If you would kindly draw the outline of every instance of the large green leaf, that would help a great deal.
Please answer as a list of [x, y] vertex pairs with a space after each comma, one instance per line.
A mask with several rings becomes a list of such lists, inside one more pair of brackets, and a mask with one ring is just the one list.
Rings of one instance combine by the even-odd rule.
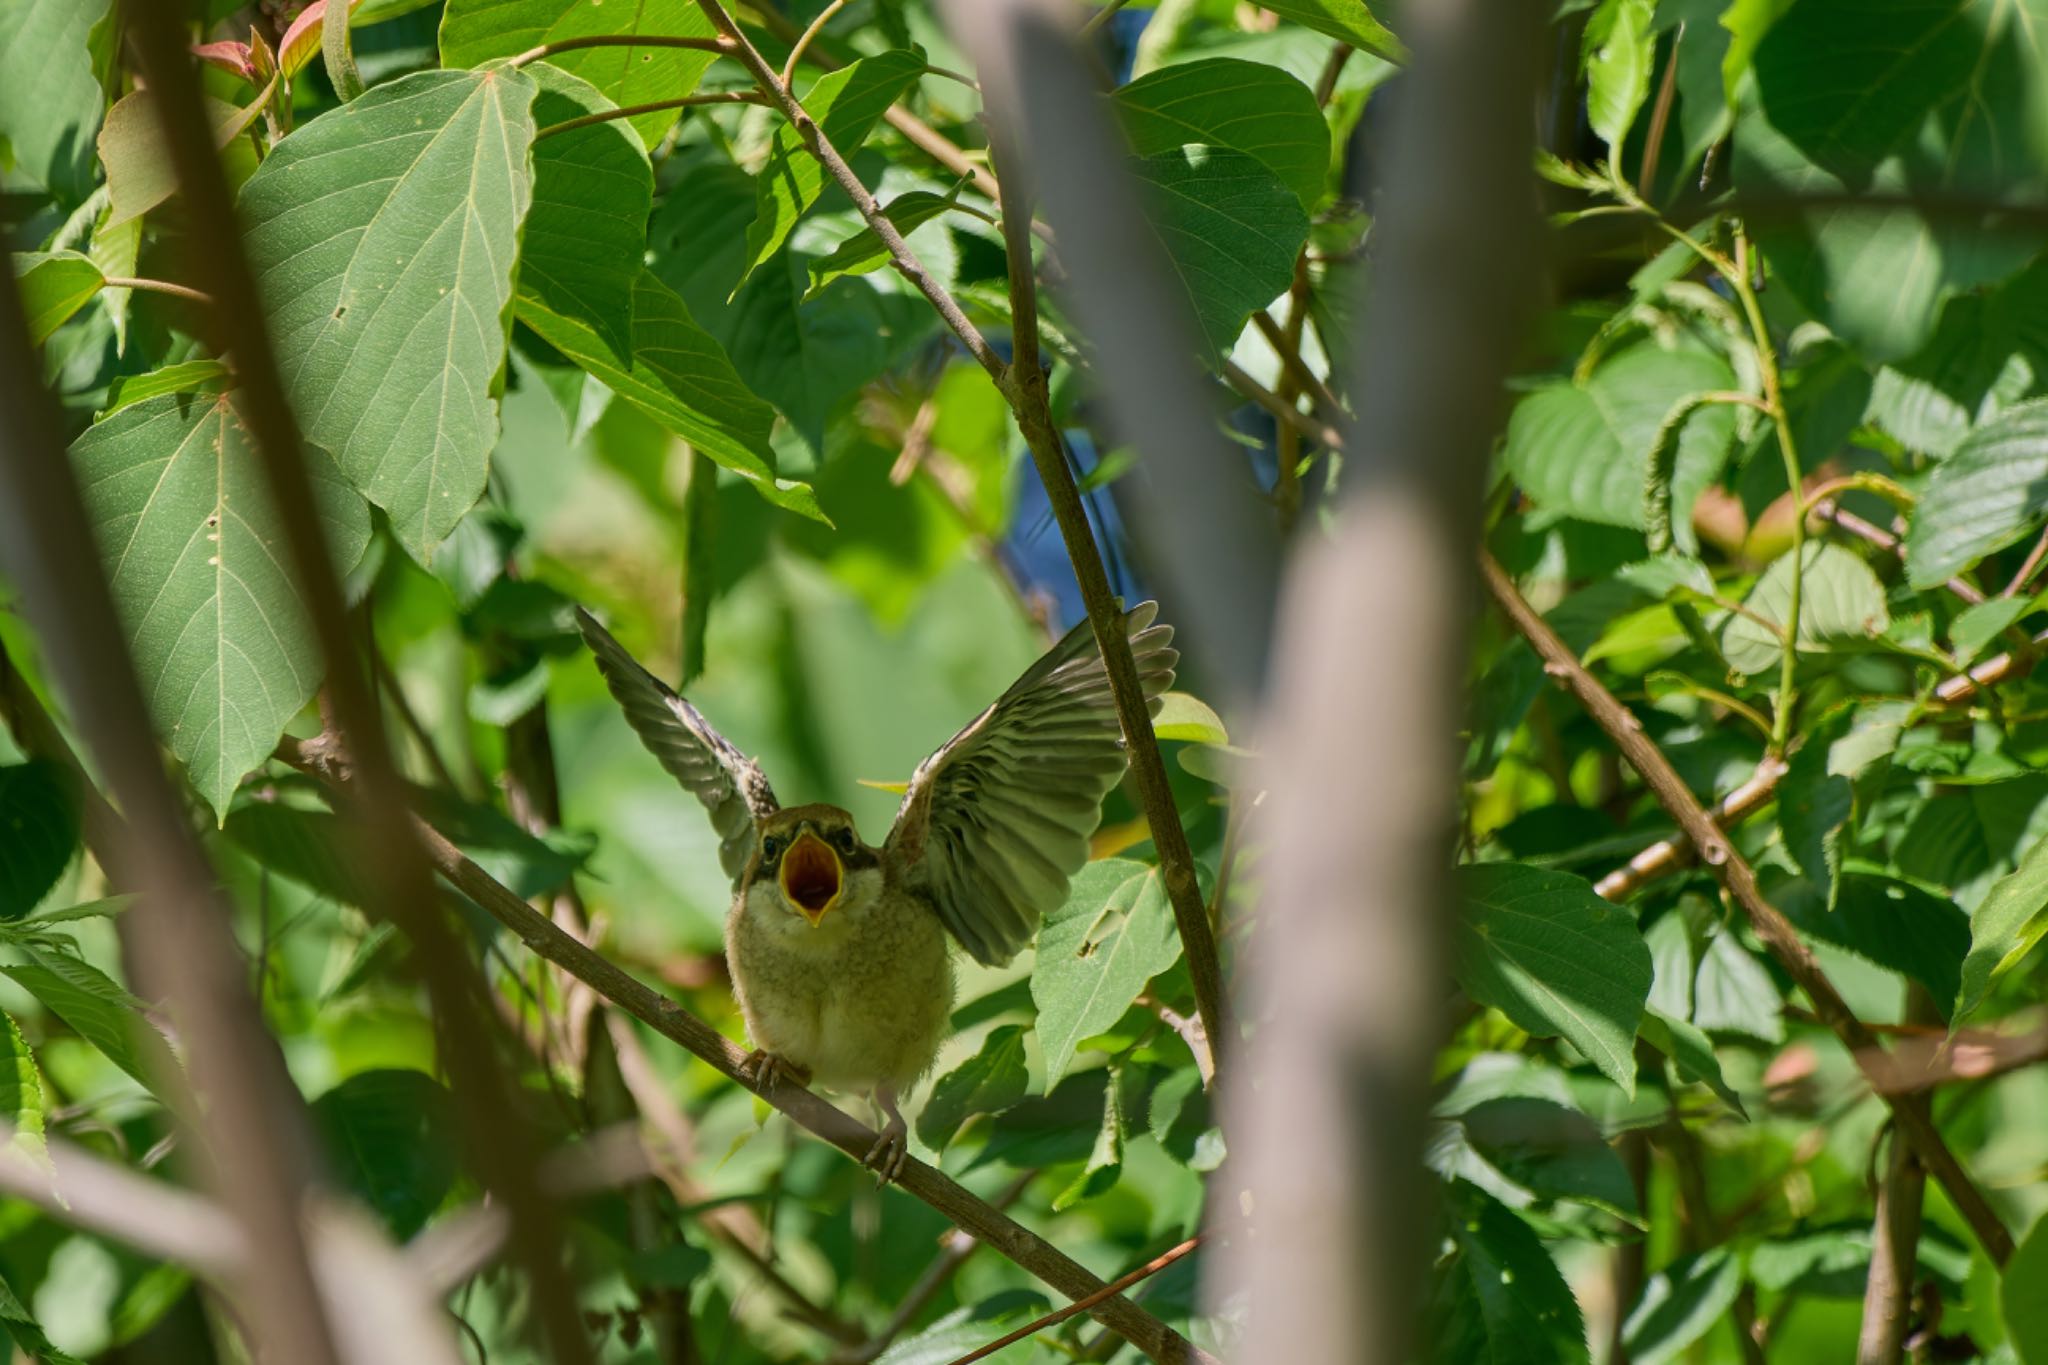
[[1262, 6], [1284, 19], [1290, 19], [1318, 32], [1337, 38], [1386, 61], [1398, 63], [1406, 60], [1406, 51], [1398, 37], [1375, 17], [1362, 0], [1277, 0]]
[[1723, 1247], [1671, 1264], [1650, 1278], [1623, 1325], [1623, 1339], [1631, 1361], [1646, 1365], [1659, 1365], [1676, 1357], [1725, 1317], [1742, 1283], [1742, 1263]]
[[[1733, 172], [1738, 190], [1756, 195], [1975, 195], [2036, 192], [2044, 182], [2037, 118], [2040, 74], [2048, 57], [2048, 4], [2035, 0], [1803, 0], [1775, 21], [1757, 46], [1734, 138]], [[1915, 352], [1934, 329], [1939, 306], [1950, 295], [2011, 273], [2039, 245], [2032, 233], [1986, 231], [1980, 215], [1898, 207], [1858, 211], [1834, 203], [1759, 229], [1759, 240], [1776, 276], [1832, 329], [1875, 359], [1892, 360]]]
[[[515, 56], [547, 43], [592, 36], [644, 35], [709, 38], [715, 35], [709, 20], [694, 0], [450, 0], [443, 12], [439, 37], [443, 65], [450, 67], [478, 66], [492, 59]], [[618, 105], [637, 105], [690, 95], [716, 55], [684, 48], [620, 46], [571, 50], [548, 58], [551, 63], [589, 83]], [[630, 120], [646, 146], [656, 146], [681, 113], [672, 109], [636, 115]]]
[[1295, 257], [1307, 236], [1308, 217], [1291, 189], [1259, 159], [1227, 148], [1190, 145], [1133, 160], [1130, 166], [1147, 194], [1152, 221], [1203, 334], [1206, 351], [1215, 358], [1229, 354], [1252, 311], [1266, 305], [1289, 287]]
[[2048, 515], [2048, 399], [2016, 405], [1971, 432], [1935, 470], [1912, 517], [1904, 549], [1910, 582], [1917, 587], [1937, 586], [1986, 556], [2031, 534]]
[[[71, 448], [89, 518], [158, 733], [186, 767], [199, 794], [222, 814], [239, 780], [269, 756], [286, 724], [312, 696], [320, 675], [320, 654], [288, 569], [289, 557], [249, 435], [230, 398], [187, 395], [160, 396], [125, 408], [88, 430]], [[369, 540], [368, 511], [316, 449], [306, 451], [329, 541], [341, 568], [354, 564]]]
[[1445, 1193], [1445, 1248], [1455, 1248], [1456, 1255], [1442, 1262], [1430, 1311], [1433, 1360], [1493, 1365], [1583, 1365], [1589, 1358], [1583, 1318], [1574, 1296], [1536, 1232], [1515, 1213], [1473, 1185], [1454, 1180]]
[[1112, 99], [1132, 149], [1141, 157], [1173, 152], [1185, 144], [1206, 144], [1238, 151], [1258, 160], [1294, 192], [1305, 210], [1311, 210], [1322, 196], [1330, 165], [1330, 133], [1313, 93], [1300, 81], [1271, 65], [1232, 58], [1210, 58], [1158, 69], [1117, 89]]
[[[1877, 637], [1890, 623], [1883, 588], [1870, 568], [1853, 550], [1828, 542], [1808, 541], [1798, 562], [1803, 565], [1797, 645], [1801, 651], [1820, 651]], [[1722, 648], [1730, 667], [1743, 674], [1761, 674], [1778, 666], [1782, 653], [1781, 638], [1749, 615], [1731, 614], [1722, 633]], [[1788, 553], [1773, 561], [1743, 602], [1748, 611], [1782, 629], [1788, 613], [1794, 558]]]
[[7, 975], [122, 1070], [150, 1089], [168, 1068], [176, 1066], [163, 1039], [145, 1019], [143, 1004], [95, 967], [67, 953], [31, 950], [32, 962], [0, 966], [0, 974]]
[[2048, 379], [2048, 258], [2041, 259], [1988, 294], [1966, 293], [1948, 300], [1933, 335], [1918, 352], [1878, 371], [1870, 396], [1868, 417], [1909, 448], [1938, 457], [1951, 456], [1973, 427], [1989, 421], [2015, 402], [2041, 392]]
[[1541, 1036], [1563, 1036], [1623, 1090], [1634, 1094], [1634, 1040], [1653, 977], [1650, 953], [1629, 914], [1597, 896], [1583, 878], [1508, 862], [1462, 868], [1463, 905], [1455, 938], [1454, 975], [1475, 1002], [1498, 1009], [1521, 1028]]
[[934, 1082], [916, 1123], [919, 1139], [935, 1151], [942, 1150], [962, 1123], [972, 1115], [997, 1112], [1024, 1098], [1028, 1085], [1022, 1025], [1006, 1025], [991, 1030], [977, 1053]]
[[717, 341], [696, 323], [682, 299], [645, 268], [636, 276], [633, 300], [633, 349], [629, 365], [583, 323], [556, 313], [538, 298], [521, 293], [519, 318], [554, 347], [621, 396], [724, 467], [744, 478], [770, 503], [818, 520], [825, 520], [808, 483], [778, 477], [768, 439], [774, 416], [772, 410], [745, 386]]
[[1031, 991], [1038, 1008], [1037, 1029], [1050, 1090], [1066, 1072], [1080, 1042], [1114, 1025], [1151, 978], [1173, 964], [1180, 955], [1180, 943], [1159, 869], [1128, 859], [1105, 859], [1089, 864], [1074, 878], [1067, 901], [1047, 917], [1039, 932]]
[[[1522, 1207], [1536, 1201], [1585, 1203], [1640, 1225], [1642, 1215], [1629, 1173], [1592, 1120], [1584, 1114], [1546, 1099], [1526, 1096], [1506, 1096], [1487, 1099], [1446, 1121], [1445, 1129], [1462, 1141], [1461, 1157], [1476, 1156], [1490, 1169], [1479, 1175], [1460, 1169], [1449, 1172], [1472, 1179], [1512, 1206]], [[1450, 1147], [1433, 1145], [1432, 1164]]]
[[496, 405], [520, 230], [530, 199], [528, 154], [535, 83], [519, 71], [427, 72], [399, 78], [311, 121], [278, 143], [241, 193], [249, 249], [288, 389], [310, 441], [330, 451], [349, 481], [387, 512], [402, 544], [423, 563], [481, 494], [498, 427]]
[[50, 253], [18, 253], [12, 257], [31, 339], [38, 346], [103, 288], [104, 279], [98, 266], [87, 256], [70, 250]]
[[[851, 156], [887, 110], [922, 73], [926, 62], [919, 52], [894, 49], [822, 75], [801, 96], [804, 108], [841, 156]], [[739, 284], [785, 243], [801, 215], [813, 205], [823, 188], [824, 171], [793, 126], [783, 122], [777, 126], [768, 158], [755, 180], [757, 215], [746, 236], [747, 259]]]
[[0, 138], [11, 152], [11, 163], [67, 204], [84, 200], [94, 180], [94, 137], [106, 100], [93, 68], [87, 37], [109, 8], [110, 0], [0, 0]]
[[0, 920], [15, 920], [31, 911], [53, 887], [77, 850], [80, 832], [78, 791], [68, 770], [46, 761], [32, 760], [24, 764], [0, 766]]
[[[533, 150], [533, 200], [522, 239], [518, 290], [556, 314], [582, 323], [618, 356], [632, 353], [633, 289], [642, 273], [647, 220], [652, 207], [653, 175], [646, 149], [623, 120], [612, 120], [535, 138]], [[530, 68], [539, 87], [532, 118], [540, 131], [615, 107], [596, 88], [543, 62]]]
[[1980, 1006], [1995, 977], [2025, 957], [2048, 932], [2048, 839], [2035, 843], [2013, 871], [1997, 881], [1970, 917], [1970, 944], [1961, 968], [1954, 1018], [1959, 1020]]
[[314, 1121], [343, 1185], [377, 1212], [394, 1238], [405, 1241], [420, 1229], [451, 1189], [458, 1170], [450, 1129], [454, 1117], [452, 1099], [446, 1088], [422, 1071], [380, 1068], [355, 1074], [321, 1096], [311, 1105]]
[[1945, 1012], [1958, 997], [1963, 964], [1971, 945], [1971, 921], [1951, 900], [1933, 895], [1907, 881], [1853, 870], [1841, 876], [1831, 904], [1809, 884], [1796, 883], [1773, 892], [1774, 901], [1798, 927], [1812, 938], [1835, 944], [1924, 985]]
[[[1644, 341], [1609, 358], [1582, 382], [1541, 389], [1519, 401], [1510, 419], [1504, 456], [1508, 470], [1540, 508], [1607, 525], [1643, 529], [1650, 451], [1660, 426], [1676, 404], [1697, 393], [1733, 389], [1736, 376], [1721, 357], [1694, 350], [1668, 350]], [[1734, 409], [1716, 403], [1696, 410], [1681, 429], [1670, 491], [1673, 530], [1677, 545], [1690, 553], [1696, 546], [1690, 511], [1699, 494], [1717, 479], [1729, 455], [1735, 428]]]

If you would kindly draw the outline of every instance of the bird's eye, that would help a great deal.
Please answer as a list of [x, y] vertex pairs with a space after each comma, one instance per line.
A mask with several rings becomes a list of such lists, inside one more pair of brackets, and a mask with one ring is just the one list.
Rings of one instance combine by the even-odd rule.
[[851, 827], [838, 829], [831, 837], [833, 844], [844, 853], [852, 853], [855, 849], [857, 842], [855, 834]]
[[763, 861], [772, 862], [778, 857], [782, 849], [782, 842], [778, 837], [768, 836], [763, 838], [761, 846]]

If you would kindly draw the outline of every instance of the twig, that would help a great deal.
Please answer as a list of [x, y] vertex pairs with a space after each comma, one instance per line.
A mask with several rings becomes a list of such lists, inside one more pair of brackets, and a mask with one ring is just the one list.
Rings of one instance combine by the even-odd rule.
[[[763, 1091], [743, 1066], [747, 1055], [710, 1025], [647, 986], [555, 925], [456, 848], [446, 837], [415, 815], [409, 816], [413, 838], [442, 877], [520, 938], [530, 950], [593, 988], [601, 997], [703, 1060], [721, 1074], [755, 1094], [824, 1141], [859, 1160], [873, 1148], [877, 1134], [812, 1092], [783, 1085]], [[1048, 1242], [1008, 1218], [934, 1168], [913, 1158], [906, 1162], [898, 1186], [935, 1209], [1062, 1293], [1082, 1299], [1103, 1287], [1096, 1277]], [[1164, 1323], [1124, 1300], [1112, 1298], [1091, 1306], [1091, 1314], [1158, 1361], [1210, 1361]], [[279, 757], [288, 764], [332, 783], [336, 778], [331, 754], [288, 738], [280, 743]]]
[[[949, 1365], [972, 1365], [1004, 1348], [1061, 1322], [1093, 1306], [1089, 1298], [1073, 1303], [1033, 1321], [995, 1341], [952, 1361]], [[1091, 1299], [1099, 1301], [1118, 1293], [1162, 1270], [1196, 1249], [1202, 1239], [1198, 1236], [1190, 1239], [1101, 1289]]]
[[634, 117], [642, 114], [688, 107], [766, 103], [760, 95], [751, 91], [727, 91], [695, 94], [605, 110], [546, 126], [536, 131], [532, 140], [537, 141], [577, 129], [616, 120]]
[[[1843, 530], [1885, 550], [1899, 553], [1899, 540], [1897, 536], [1848, 511], [1830, 496], [1813, 502], [1813, 513], [1832, 522]], [[1960, 577], [1952, 577], [1944, 585], [1951, 593], [1967, 604], [1976, 605], [1986, 600], [1983, 593]]]
[[[1917, 1271], [1917, 1249], [1921, 1228], [1926, 1173], [1910, 1145], [1892, 1134], [1886, 1169], [1875, 1190], [1872, 1245], [1857, 1354], [1858, 1365], [1898, 1365], [1910, 1322]], [[1924, 987], [1910, 985], [1907, 1013], [1909, 1020], [1940, 1027], [1940, 1016]], [[1931, 1102], [1921, 1093], [1906, 1100], [1924, 1108]]]
[[1340, 41], [1334, 45], [1318, 77], [1314, 93], [1319, 107], [1327, 107], [1334, 94], [1343, 70], [1352, 54], [1357, 50], [1350, 44]]
[[1310, 369], [1300, 354], [1297, 324], [1299, 311], [1291, 316], [1288, 328], [1283, 329], [1265, 308], [1252, 312], [1251, 320], [1276, 353], [1288, 375], [1292, 377], [1296, 385], [1333, 417], [1342, 418], [1343, 405], [1325, 382]]
[[[1864, 1067], [1864, 1053], [1879, 1046], [1877, 1039], [1849, 1008], [1788, 920], [1763, 896], [1752, 869], [1629, 711], [1578, 660], [1574, 653], [1527, 603], [1497, 561], [1482, 552], [1481, 571], [1489, 591], [1517, 632], [1535, 649], [1550, 674], [1564, 683], [1643, 779], [1661, 805], [1687, 835], [1745, 915], [1764, 946], [1808, 996], [1819, 1016]], [[2013, 1237], [1949, 1148], [1925, 1108], [1885, 1095], [1900, 1130], [1945, 1189], [1992, 1262], [2003, 1267], [2013, 1252]]]
[[1333, 451], [1342, 451], [1345, 446], [1344, 437], [1336, 428], [1300, 411], [1260, 384], [1227, 357], [1222, 362], [1218, 373], [1235, 389], [1281, 422], [1306, 437]]
[[1643, 159], [1638, 178], [1639, 193], [1647, 198], [1653, 193], [1653, 184], [1663, 141], [1674, 102], [1678, 70], [1679, 48], [1685, 34], [1685, 23], [1681, 21], [1675, 31], [1672, 44], [1647, 130]]
[[1084, 40], [1091, 37], [1112, 17], [1127, 4], [1130, 0], [1106, 0], [1099, 10], [1081, 25], [1078, 35]]
[[435, 777], [449, 793], [460, 794], [463, 789], [455, 780], [424, 724], [411, 704], [402, 683], [375, 642], [373, 620], [366, 610], [365, 615], [366, 648], [377, 684], [422, 752]]
[[2007, 598], [2014, 597], [2029, 583], [2045, 556], [2048, 556], [2048, 528], [2044, 528], [2022, 564], [2012, 577], [2000, 595]]
[[828, 0], [814, 19], [803, 31], [792, 46], [781, 73], [782, 84], [787, 87], [793, 83], [796, 68], [809, 48], [831, 18], [844, 7], [846, 0]]
[[[1688, 864], [1693, 850], [1689, 839], [1677, 835], [1650, 846], [1595, 884], [1595, 893], [1617, 903], [1644, 885]], [[1749, 778], [1717, 802], [1711, 816], [1723, 828], [1731, 827], [1773, 800], [1776, 788], [1787, 770], [1783, 759], [1767, 754]]]
[[198, 263], [208, 274], [222, 341], [236, 358], [243, 414], [282, 526], [288, 563], [326, 664], [326, 686], [355, 767], [351, 810], [380, 856], [370, 862], [376, 908], [406, 930], [439, 1030], [442, 1056], [464, 1120], [467, 1153], [483, 1183], [505, 1203], [512, 1220], [512, 1255], [526, 1272], [551, 1353], [563, 1365], [586, 1365], [592, 1358], [575, 1298], [562, 1271], [563, 1236], [533, 1171], [540, 1147], [497, 1064], [484, 982], [435, 893], [430, 873], [407, 834], [407, 795], [392, 760], [381, 716], [367, 685], [305, 461], [302, 435], [288, 400], [230, 193], [203, 108], [178, 8], [146, 0], [127, 0], [126, 11], [196, 237], [210, 246]]
[[597, 34], [562, 39], [536, 46], [509, 59], [507, 65], [513, 70], [565, 52], [591, 48], [618, 47], [642, 47], [673, 48], [709, 52], [720, 55], [731, 55], [736, 49], [730, 39], [636, 34]]

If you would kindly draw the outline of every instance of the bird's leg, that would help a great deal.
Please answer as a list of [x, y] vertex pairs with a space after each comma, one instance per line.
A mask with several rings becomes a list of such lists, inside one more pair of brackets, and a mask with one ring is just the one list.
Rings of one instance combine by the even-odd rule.
[[797, 1063], [762, 1049], [754, 1049], [741, 1063], [742, 1072], [751, 1076], [756, 1087], [765, 1091], [782, 1083], [798, 1088], [806, 1088], [811, 1080], [811, 1072]]
[[888, 1120], [875, 1144], [861, 1163], [874, 1170], [880, 1182], [885, 1185], [897, 1179], [907, 1159], [907, 1125], [897, 1106], [894, 1087], [880, 1084], [873, 1092], [874, 1100], [887, 1116]]

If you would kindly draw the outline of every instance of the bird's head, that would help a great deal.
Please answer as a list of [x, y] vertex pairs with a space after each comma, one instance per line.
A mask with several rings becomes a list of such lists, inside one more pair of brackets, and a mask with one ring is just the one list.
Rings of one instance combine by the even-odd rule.
[[849, 812], [835, 806], [816, 804], [779, 810], [759, 822], [756, 858], [750, 885], [750, 899], [765, 896], [786, 913], [793, 928], [798, 917], [813, 930], [823, 927], [829, 919], [858, 918], [880, 894], [883, 878], [879, 853], [862, 842]]

